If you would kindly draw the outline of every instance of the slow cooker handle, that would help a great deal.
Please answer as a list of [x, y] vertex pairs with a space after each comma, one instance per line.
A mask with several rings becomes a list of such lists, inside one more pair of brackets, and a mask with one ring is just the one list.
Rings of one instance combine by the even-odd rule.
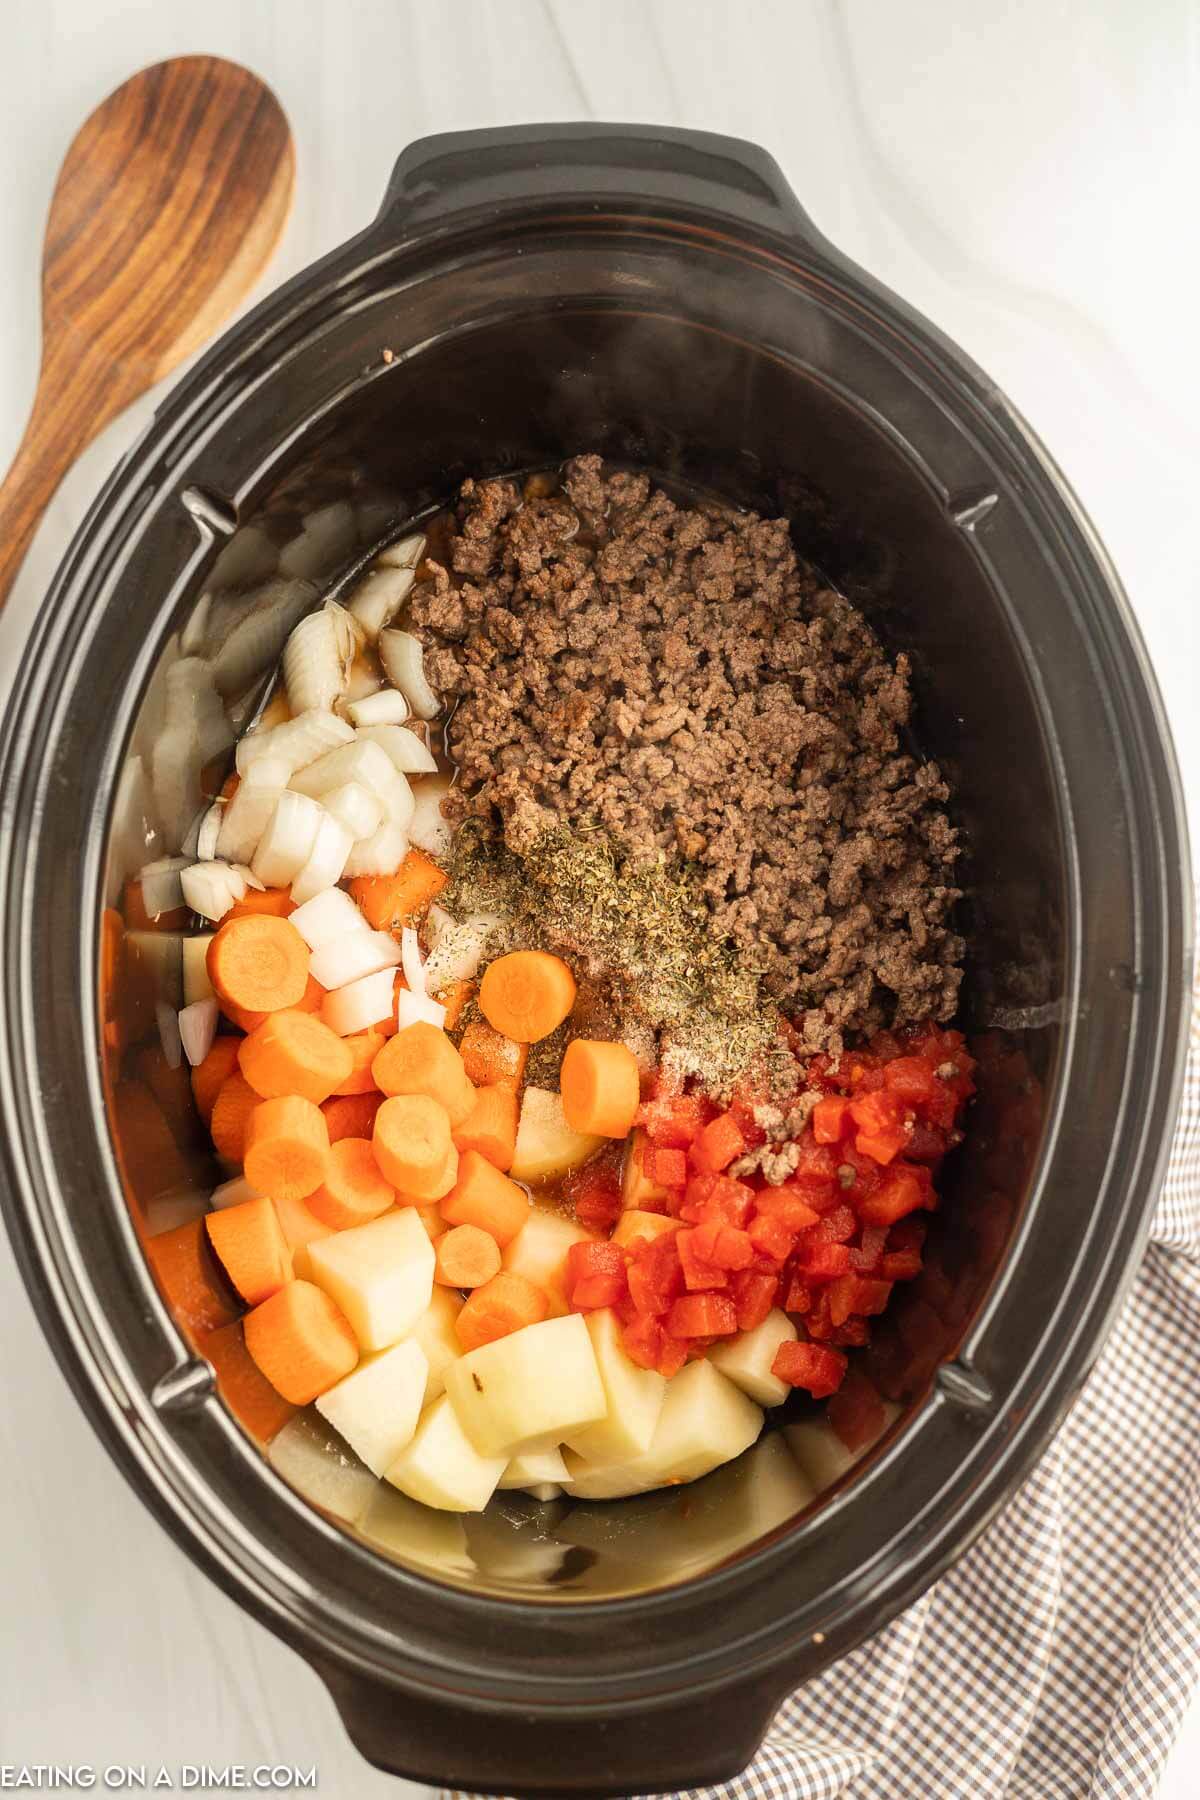
[[656, 204], [681, 212], [761, 229], [836, 257], [837, 253], [804, 212], [773, 157], [751, 142], [717, 134], [664, 127], [581, 123], [536, 125], [436, 135], [416, 141], [403, 152], [396, 163], [374, 230], [387, 240], [408, 238], [415, 229], [444, 224], [474, 213], [483, 218], [524, 203], [557, 199], [602, 213], [607, 199], [653, 213]]

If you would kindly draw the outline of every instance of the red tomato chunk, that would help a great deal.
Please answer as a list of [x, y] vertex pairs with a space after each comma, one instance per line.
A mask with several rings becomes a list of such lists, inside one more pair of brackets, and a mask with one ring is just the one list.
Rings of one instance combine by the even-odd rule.
[[816, 1398], [825, 1398], [837, 1391], [846, 1373], [848, 1359], [837, 1350], [830, 1350], [816, 1343], [788, 1342], [781, 1345], [772, 1364], [772, 1372], [788, 1385], [807, 1389]]

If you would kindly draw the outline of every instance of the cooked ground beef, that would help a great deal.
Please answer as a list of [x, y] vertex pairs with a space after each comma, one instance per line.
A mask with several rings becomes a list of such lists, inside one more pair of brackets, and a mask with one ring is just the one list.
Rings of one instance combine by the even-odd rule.
[[807, 1049], [839, 1047], [842, 1035], [921, 1018], [948, 1019], [955, 1009], [963, 944], [951, 927], [957, 837], [943, 810], [949, 792], [935, 765], [917, 761], [902, 744], [911, 708], [908, 659], [890, 660], [859, 612], [799, 562], [785, 522], [709, 504], [679, 504], [639, 473], [605, 473], [598, 456], [569, 462], [559, 491], [531, 497], [510, 479], [463, 483], [447, 567], [428, 562], [413, 595], [413, 624], [427, 644], [426, 669], [432, 684], [457, 702], [446, 735], [462, 778], [452, 803], [457, 814], [489, 822], [517, 851], [551, 814], [605, 828], [623, 853], [641, 858], [663, 851], [690, 866], [711, 910], [714, 931], [733, 941], [791, 1016]]

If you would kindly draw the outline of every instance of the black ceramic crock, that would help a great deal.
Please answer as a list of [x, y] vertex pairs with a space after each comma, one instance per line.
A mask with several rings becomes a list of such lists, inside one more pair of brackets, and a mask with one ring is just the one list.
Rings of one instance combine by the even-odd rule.
[[[175, 388], [93, 505], [46, 598], [4, 730], [2, 1109], [6, 1223], [43, 1326], [90, 1419], [142, 1498], [190, 1556], [321, 1674], [360, 1750], [381, 1767], [436, 1782], [522, 1793], [635, 1793], [731, 1777], [753, 1754], [781, 1697], [889, 1620], [964, 1550], [1032, 1466], [1093, 1362], [1142, 1249], [1181, 1080], [1190, 923], [1180, 793], [1158, 695], [1115, 574], [1061, 474], [993, 383], [934, 328], [836, 252], [810, 224], [768, 155], [731, 139], [649, 128], [572, 125], [431, 138], [402, 155], [376, 221], [244, 318]], [[799, 543], [868, 611], [888, 645], [914, 653], [922, 743], [952, 774], [970, 847], [968, 1023], [1018, 1043], [1045, 1098], [1034, 1163], [1008, 1207], [996, 1276], [879, 1451], [816, 1505], [689, 1581], [659, 1570], [617, 1599], [472, 1591], [387, 1560], [296, 1497], [236, 1426], [158, 1296], [127, 1218], [105, 1113], [96, 1002], [97, 933], [114, 791], [141, 698], [169, 635], [190, 616], [227, 531], [353, 467], [419, 509], [446, 497], [464, 474], [544, 466], [585, 447], [790, 514]], [[946, 1208], [979, 1200], [966, 1161]]]

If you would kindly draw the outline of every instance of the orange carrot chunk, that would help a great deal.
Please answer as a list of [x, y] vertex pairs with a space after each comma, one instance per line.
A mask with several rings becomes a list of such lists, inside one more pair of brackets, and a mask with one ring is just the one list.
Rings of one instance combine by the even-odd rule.
[[261, 914], [233, 919], [221, 925], [210, 943], [206, 958], [208, 977], [219, 1000], [251, 1012], [270, 1012], [299, 1005], [308, 984], [309, 949], [299, 932], [286, 919]]
[[248, 1314], [244, 1321], [245, 1346], [259, 1370], [284, 1399], [297, 1406], [307, 1405], [353, 1369], [358, 1362], [358, 1347], [354, 1332], [339, 1308], [320, 1288], [303, 1280], [291, 1281]]
[[238, 1068], [239, 1037], [216, 1037], [204, 1060], [191, 1070], [191, 1084], [197, 1110], [206, 1126], [210, 1125], [215, 1103], [220, 1087]]
[[516, 951], [495, 959], [486, 970], [480, 986], [479, 1003], [485, 1018], [498, 1032], [526, 1044], [537, 1042], [551, 1034], [567, 1017], [575, 1004], [576, 984], [568, 966], [559, 958], [543, 951]]
[[376, 1113], [373, 1132], [373, 1152], [384, 1177], [408, 1203], [437, 1201], [452, 1187], [458, 1171], [458, 1157], [451, 1140], [449, 1119], [444, 1108], [425, 1094], [406, 1094], [386, 1098]]
[[351, 1073], [354, 1057], [344, 1041], [316, 1016], [297, 1009], [285, 1009], [272, 1014], [240, 1044], [239, 1061], [243, 1075], [264, 1099], [291, 1094], [299, 1095], [318, 1105], [330, 1096]]
[[203, 1218], [196, 1218], [170, 1231], [146, 1240], [146, 1253], [164, 1297], [178, 1323], [194, 1334], [204, 1334], [229, 1323], [237, 1317], [237, 1303], [214, 1258], [207, 1240]]
[[295, 1408], [281, 1397], [264, 1377], [246, 1350], [242, 1322], [238, 1320], [205, 1336], [198, 1347], [214, 1369], [219, 1395], [238, 1422], [260, 1443], [268, 1443], [294, 1414]]
[[347, 1137], [371, 1137], [373, 1130], [375, 1117], [384, 1097], [377, 1090], [366, 1094], [336, 1097], [325, 1102], [321, 1109], [325, 1118], [331, 1144]]
[[256, 890], [248, 887], [242, 899], [236, 902], [225, 916], [223, 924], [242, 917], [271, 916], [285, 918], [296, 908], [287, 889], [270, 889]]
[[474, 1019], [465, 1029], [460, 1040], [459, 1048], [468, 1078], [478, 1087], [506, 1085], [516, 1090], [522, 1081], [528, 1056], [528, 1047], [502, 1035], [483, 1019]]
[[364, 1137], [344, 1137], [331, 1146], [323, 1183], [309, 1196], [306, 1205], [317, 1218], [335, 1231], [370, 1222], [395, 1204], [395, 1191], [381, 1172], [370, 1140]]
[[[254, 1011], [238, 1006], [229, 1000], [223, 1000], [218, 1002], [225, 1017], [241, 1031], [247, 1034], [254, 1031], [272, 1015], [270, 1011]], [[308, 1013], [319, 1013], [326, 990], [309, 975], [303, 995], [292, 1010]]]
[[524, 1277], [509, 1271], [501, 1271], [469, 1295], [455, 1321], [455, 1331], [466, 1352], [546, 1319], [549, 1308], [548, 1299], [544, 1291]]
[[473, 1225], [459, 1225], [445, 1232], [435, 1243], [436, 1258], [435, 1279], [440, 1284], [461, 1289], [474, 1289], [489, 1281], [501, 1270], [501, 1253], [496, 1241], [489, 1233]]
[[530, 1214], [530, 1202], [524, 1190], [496, 1168], [476, 1150], [466, 1150], [459, 1158], [458, 1179], [450, 1192], [441, 1202], [442, 1215], [448, 1225], [473, 1224], [490, 1233], [503, 1250], [525, 1225]]
[[291, 1256], [281, 1230], [274, 1206], [270, 1199], [259, 1197], [209, 1213], [205, 1222], [210, 1242], [232, 1284], [250, 1306], [259, 1304], [292, 1278]]
[[470, 980], [459, 979], [437, 993], [435, 1000], [445, 1008], [444, 1030], [451, 1030], [456, 1026], [474, 990], [474, 985]]
[[384, 1032], [374, 1029], [369, 1029], [349, 1036], [340, 1040], [350, 1052], [352, 1060], [350, 1074], [332, 1091], [339, 1096], [350, 1096], [377, 1092], [372, 1069], [374, 1059], [386, 1042]]
[[232, 1164], [244, 1164], [247, 1138], [251, 1116], [261, 1103], [261, 1098], [239, 1072], [232, 1075], [221, 1085], [214, 1104], [210, 1121], [210, 1132], [218, 1155]]
[[519, 1107], [516, 1090], [508, 1084], [498, 1084], [478, 1089], [475, 1106], [465, 1122], [453, 1134], [454, 1142], [460, 1153], [469, 1149], [476, 1150], [498, 1169], [506, 1171], [511, 1167], [515, 1152]]
[[318, 1106], [298, 1095], [260, 1100], [252, 1112], [246, 1134], [244, 1165], [245, 1177], [259, 1193], [285, 1200], [306, 1200], [324, 1180], [330, 1149], [327, 1124]]
[[423, 1095], [439, 1103], [447, 1113], [452, 1129], [465, 1122], [475, 1104], [475, 1090], [466, 1075], [459, 1052], [443, 1030], [423, 1021], [407, 1026], [388, 1039], [372, 1065], [375, 1084], [386, 1095]]
[[447, 874], [419, 849], [411, 849], [394, 875], [358, 877], [350, 883], [350, 894], [372, 927], [377, 930], [394, 931], [411, 924], [421, 915], [446, 884]]
[[565, 1118], [572, 1131], [623, 1140], [631, 1130], [640, 1102], [640, 1081], [636, 1058], [624, 1043], [575, 1038], [568, 1046], [560, 1068], [560, 1090]]

